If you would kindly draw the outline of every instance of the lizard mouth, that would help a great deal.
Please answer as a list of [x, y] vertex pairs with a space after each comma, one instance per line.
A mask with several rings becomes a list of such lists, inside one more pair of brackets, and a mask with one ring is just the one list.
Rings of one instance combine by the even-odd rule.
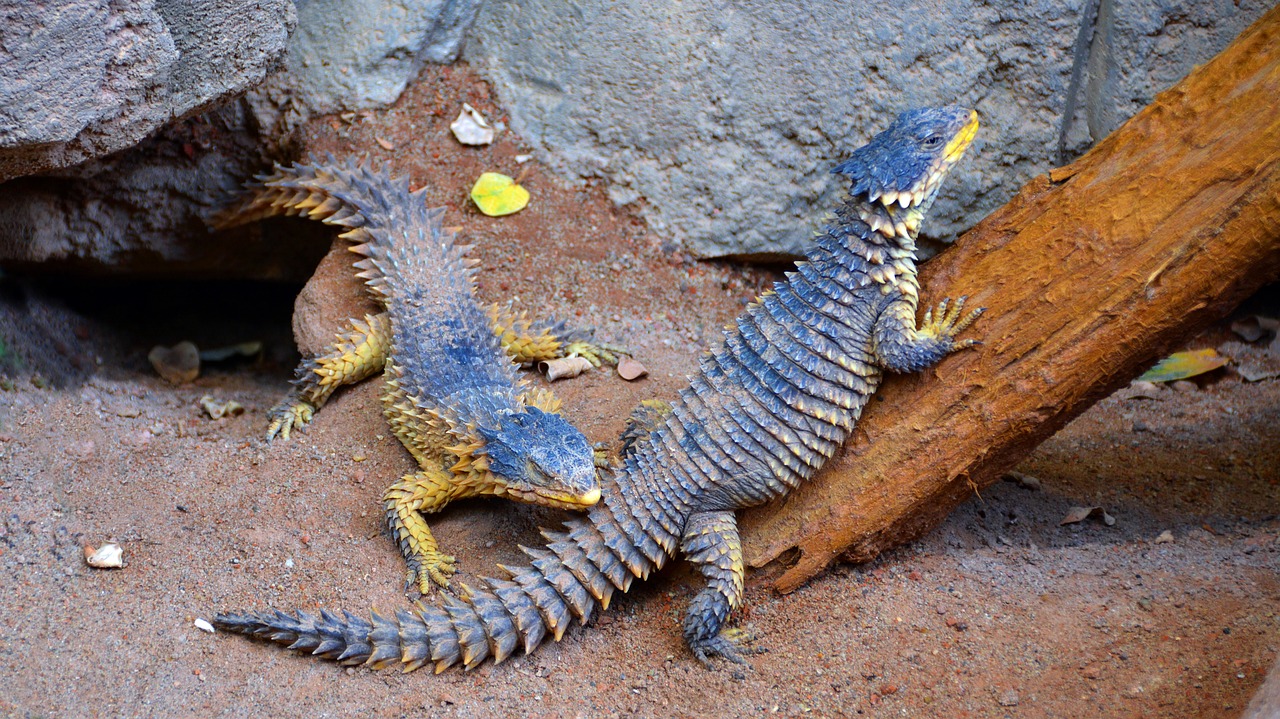
[[524, 488], [508, 485], [503, 488], [503, 493], [516, 500], [531, 504], [569, 510], [588, 508], [598, 503], [601, 497], [601, 491], [599, 487], [595, 487], [580, 495], [575, 495], [542, 488]]
[[918, 207], [935, 193], [951, 166], [958, 162], [973, 141], [979, 126], [977, 112], [970, 110], [969, 120], [952, 137], [924, 176], [908, 189], [897, 191], [889, 190], [881, 193], [877, 199], [887, 210], [894, 211]]

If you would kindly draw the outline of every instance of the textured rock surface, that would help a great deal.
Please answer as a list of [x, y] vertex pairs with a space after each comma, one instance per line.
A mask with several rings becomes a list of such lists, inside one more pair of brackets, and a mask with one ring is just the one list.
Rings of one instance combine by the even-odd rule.
[[[480, 0], [299, 0], [296, 17], [292, 0], [218, 0], [214, 2], [134, 0], [13, 3], [0, 0], [0, 181], [11, 178], [0, 192], [0, 261], [15, 263], [56, 262], [87, 270], [141, 274], [168, 273], [305, 280], [324, 245], [298, 240], [325, 234], [312, 229], [290, 230], [261, 243], [271, 226], [245, 228], [210, 239], [201, 220], [253, 174], [290, 155], [288, 132], [299, 122], [320, 113], [393, 103], [426, 61], [452, 61]], [[175, 122], [174, 118], [202, 110], [256, 85], [244, 100]], [[287, 39], [289, 61], [263, 84], [263, 76], [283, 57]]]
[[52, 168], [65, 167], [129, 147], [172, 119], [201, 111], [258, 83], [280, 61], [295, 20], [292, 0], [213, 0], [208, 2], [137, 0], [44, 0], [0, 3], [0, 181]]
[[[1053, 166], [1086, 0], [1017, 4], [841, 1], [755, 0], [706, 6], [663, 1], [645, 4], [586, 0], [569, 6], [556, 0], [490, 0], [480, 14], [466, 57], [495, 82], [515, 128], [568, 176], [606, 178], [615, 203], [647, 202], [644, 212], [654, 229], [702, 256], [792, 252], [814, 224], [812, 209], [832, 187], [827, 170], [904, 108], [951, 101], [977, 108], [984, 120], [977, 147], [931, 212], [928, 231], [941, 238], [952, 236], [1007, 200], [1026, 179]], [[1220, 50], [1268, 6], [1259, 0], [1170, 3], [1152, 0], [1128, 5], [1102, 0], [1078, 57], [1084, 71], [1067, 140], [1068, 154], [1077, 154], [1139, 109], [1156, 93]]]
[[315, 114], [385, 105], [395, 101], [425, 62], [447, 63], [456, 59], [464, 34], [475, 18], [482, 0], [300, 0], [298, 4], [298, 29], [290, 41], [286, 71], [276, 74], [249, 96], [262, 125], [287, 129]]
[[210, 237], [202, 217], [240, 190], [242, 181], [270, 163], [253, 131], [249, 114], [239, 102], [224, 107], [165, 127], [132, 149], [73, 167], [8, 181], [0, 190], [0, 258], [7, 267], [52, 262], [62, 269], [149, 275], [171, 274], [304, 280], [326, 243], [308, 227], [286, 228], [266, 224]]

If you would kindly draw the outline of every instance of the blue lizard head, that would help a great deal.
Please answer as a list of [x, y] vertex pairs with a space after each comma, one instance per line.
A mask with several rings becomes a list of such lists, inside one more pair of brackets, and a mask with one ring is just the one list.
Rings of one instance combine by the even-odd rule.
[[522, 410], [501, 415], [498, 428], [477, 427], [476, 431], [486, 443], [476, 454], [487, 456], [491, 473], [503, 492], [515, 499], [535, 504], [571, 509], [589, 507], [600, 499], [600, 490], [592, 448], [583, 434], [560, 415], [543, 411], [531, 405]]
[[937, 108], [922, 108], [903, 112], [890, 126], [854, 152], [848, 160], [835, 167], [832, 172], [847, 176], [851, 182], [850, 194], [856, 199], [864, 198], [871, 203], [878, 202], [892, 210], [896, 204], [902, 209], [915, 208], [926, 211], [935, 198], [942, 179], [951, 166], [957, 162], [972, 141], [978, 126], [977, 112], [956, 105]]

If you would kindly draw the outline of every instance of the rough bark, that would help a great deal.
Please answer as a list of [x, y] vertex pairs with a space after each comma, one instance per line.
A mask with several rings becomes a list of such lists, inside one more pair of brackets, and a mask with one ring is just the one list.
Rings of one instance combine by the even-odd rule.
[[1280, 7], [1270, 11], [1213, 60], [1192, 72], [1078, 161], [1032, 181], [1017, 196], [922, 270], [924, 303], [965, 294], [989, 310], [969, 332], [986, 344], [954, 356], [919, 376], [889, 378], [841, 454], [814, 480], [782, 503], [745, 516], [747, 562], [756, 567], [785, 555], [793, 563], [775, 582], [779, 591], [791, 591], [840, 556], [861, 562], [934, 526], [976, 489], [988, 485], [1059, 428], [1225, 314], [1261, 286], [1280, 275], [1280, 19]]

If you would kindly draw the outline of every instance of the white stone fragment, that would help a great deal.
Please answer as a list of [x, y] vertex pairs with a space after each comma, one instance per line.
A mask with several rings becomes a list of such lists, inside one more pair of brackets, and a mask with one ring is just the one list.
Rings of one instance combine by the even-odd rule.
[[108, 543], [97, 548], [87, 545], [83, 548], [86, 563], [92, 567], [102, 569], [114, 569], [123, 568], [123, 550], [118, 544]]
[[474, 108], [465, 102], [458, 118], [449, 126], [453, 133], [460, 143], [467, 145], [478, 146], [491, 144], [494, 140], [496, 133], [483, 116]]

